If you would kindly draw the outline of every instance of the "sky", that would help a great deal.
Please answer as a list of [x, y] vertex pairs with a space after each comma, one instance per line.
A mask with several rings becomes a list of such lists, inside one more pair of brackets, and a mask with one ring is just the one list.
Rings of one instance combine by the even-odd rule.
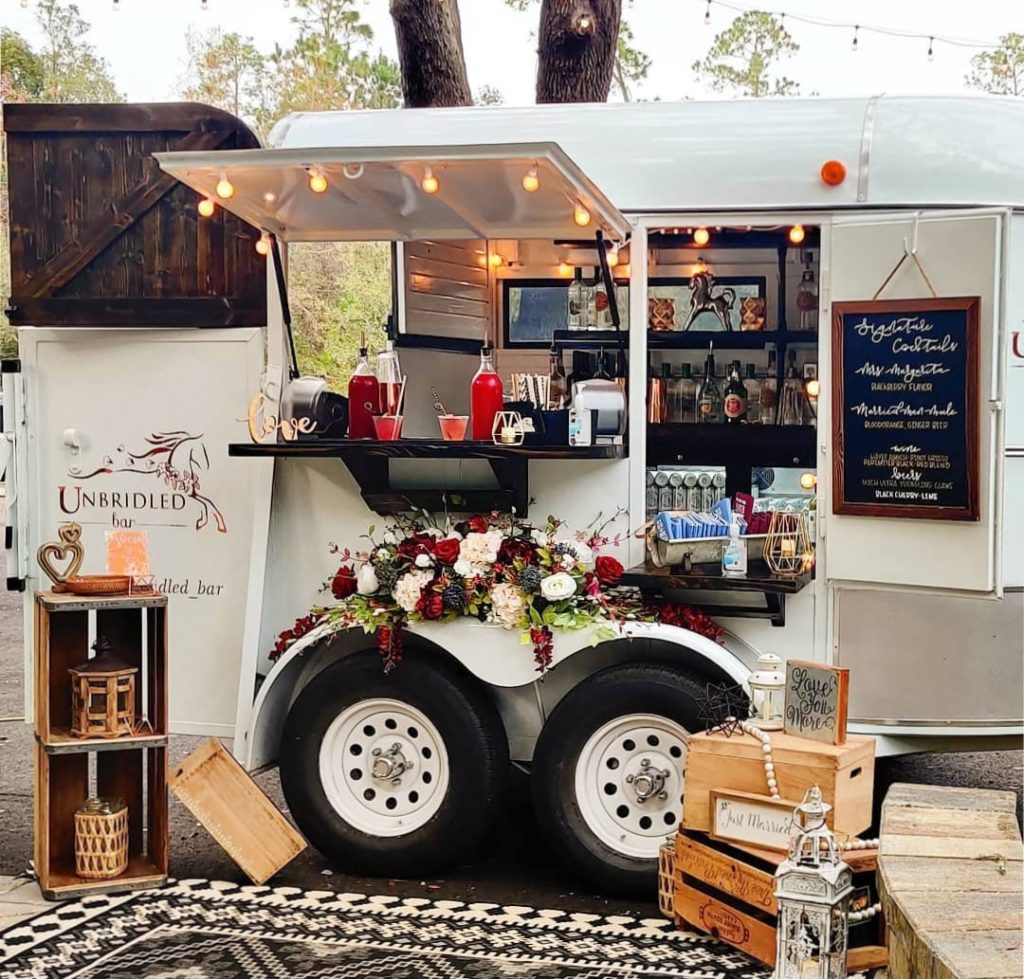
[[[829, 97], [880, 94], [945, 94], [965, 92], [964, 77], [973, 50], [943, 43], [942, 35], [991, 43], [1009, 31], [1024, 32], [1024, 13], [1018, 0], [764, 0], [759, 8], [788, 14], [787, 27], [801, 49], [781, 70], [801, 84], [803, 93]], [[276, 43], [285, 48], [294, 37], [293, 9], [285, 9], [284, 0], [209, 0], [205, 13], [199, 0], [121, 0], [116, 13], [111, 0], [76, 0], [82, 14], [93, 26], [90, 40], [110, 64], [118, 86], [131, 101], [158, 101], [178, 98], [185, 74], [185, 29], [216, 27], [252, 36], [260, 50], [270, 51]], [[625, 15], [632, 28], [637, 46], [654, 60], [649, 77], [635, 92], [636, 97], [669, 99], [719, 97], [695, 80], [689, 66], [705, 54], [717, 31], [727, 26], [736, 13], [713, 0], [710, 27], [704, 24], [706, 0], [624, 0]], [[486, 84], [500, 90], [507, 104], [531, 104], [534, 99], [536, 10], [521, 13], [508, 8], [502, 0], [460, 0], [467, 68], [474, 92]], [[360, 0], [359, 9], [375, 31], [375, 45], [397, 58], [387, 0]], [[0, 0], [0, 22], [36, 43], [40, 37], [32, 15], [36, 0]], [[875, 35], [864, 28], [871, 26], [935, 35], [933, 61], [927, 59], [928, 39], [902, 39]], [[853, 28], [826, 28], [794, 22], [791, 17], [801, 14], [860, 26], [857, 52], [852, 51]], [[728, 0], [745, 8], [752, 0]]]

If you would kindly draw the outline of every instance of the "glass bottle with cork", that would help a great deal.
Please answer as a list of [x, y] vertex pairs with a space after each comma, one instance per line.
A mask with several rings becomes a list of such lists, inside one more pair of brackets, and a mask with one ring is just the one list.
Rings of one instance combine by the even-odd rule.
[[481, 363], [471, 382], [471, 429], [472, 439], [477, 440], [491, 441], [495, 415], [503, 409], [503, 384], [494, 366], [491, 347], [485, 342], [481, 350]]
[[723, 399], [715, 374], [716, 368], [712, 341], [709, 345], [709, 350], [705, 362], [704, 376], [698, 389], [696, 400], [696, 420], [700, 423], [721, 423], [724, 419], [724, 412]]
[[669, 383], [669, 417], [671, 422], [686, 423], [693, 423], [695, 418], [696, 383], [692, 376], [691, 364], [683, 362], [680, 375], [672, 377]]
[[359, 359], [348, 385], [348, 402], [349, 410], [348, 437], [352, 439], [375, 438], [373, 417], [380, 413], [380, 390], [378, 379], [369, 363], [365, 332], [360, 337]]
[[566, 372], [562, 360], [561, 353], [554, 340], [549, 349], [549, 367], [548, 378], [549, 382], [548, 395], [548, 408], [552, 410], [558, 410], [565, 407], [568, 392]]
[[768, 425], [773, 425], [777, 423], [778, 387], [774, 347], [768, 352], [768, 367], [765, 379], [761, 382], [759, 403], [760, 423]]
[[726, 423], [740, 423], [746, 421], [748, 410], [746, 389], [740, 376], [740, 362], [736, 359], [730, 366], [728, 382], [724, 392], [723, 401], [724, 415]]

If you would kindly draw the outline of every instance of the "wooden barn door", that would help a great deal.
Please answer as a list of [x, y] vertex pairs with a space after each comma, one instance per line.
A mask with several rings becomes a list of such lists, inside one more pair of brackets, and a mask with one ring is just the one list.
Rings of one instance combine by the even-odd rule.
[[209, 219], [197, 215], [198, 194], [161, 170], [151, 154], [166, 150], [254, 149], [259, 141], [241, 121], [218, 109], [191, 103], [119, 105], [5, 105], [3, 122], [7, 137], [10, 210], [11, 284], [7, 315], [16, 326], [261, 326], [266, 324], [266, 261], [253, 251], [258, 231], [220, 207]]

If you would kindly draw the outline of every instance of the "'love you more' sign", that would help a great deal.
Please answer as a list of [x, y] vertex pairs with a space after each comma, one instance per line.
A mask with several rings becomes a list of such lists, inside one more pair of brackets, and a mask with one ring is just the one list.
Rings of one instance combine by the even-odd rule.
[[919, 300], [896, 300], [833, 303], [833, 510], [836, 514], [951, 520], [979, 519], [978, 444], [979, 301], [978, 297]]
[[821, 742], [836, 745], [845, 744], [846, 736], [849, 684], [849, 670], [841, 667], [833, 667], [807, 661], [791, 660], [786, 663], [786, 678], [784, 720], [784, 733], [808, 738]]

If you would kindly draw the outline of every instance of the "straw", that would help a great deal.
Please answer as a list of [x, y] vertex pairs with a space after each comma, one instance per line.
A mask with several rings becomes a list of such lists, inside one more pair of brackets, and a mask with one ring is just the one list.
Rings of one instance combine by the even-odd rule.
[[407, 379], [407, 375], [403, 375], [396, 409], [395, 413], [395, 417], [401, 416], [404, 398], [404, 393]]

